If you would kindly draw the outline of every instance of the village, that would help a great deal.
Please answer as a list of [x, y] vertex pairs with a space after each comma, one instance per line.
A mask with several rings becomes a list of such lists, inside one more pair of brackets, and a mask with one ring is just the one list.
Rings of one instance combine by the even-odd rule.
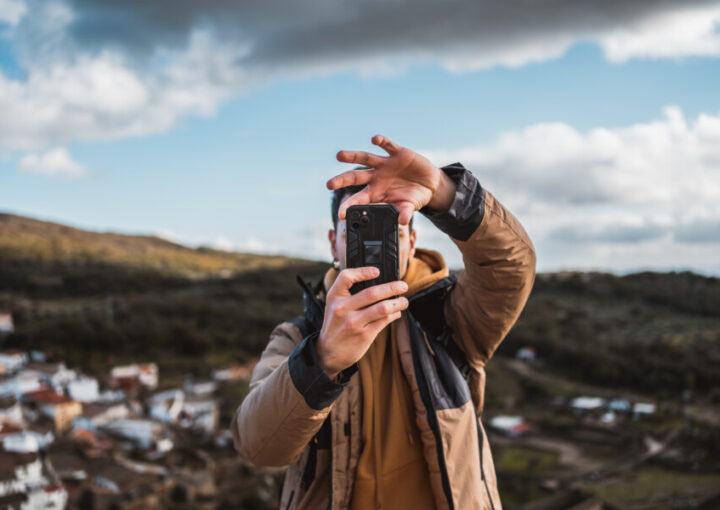
[[[14, 350], [0, 351], [0, 508], [57, 509], [247, 508], [256, 509], [275, 508], [283, 476], [283, 468], [255, 468], [234, 452], [229, 425], [231, 416], [245, 395], [255, 361], [208, 370], [206, 379], [191, 376], [163, 378], [156, 362], [109, 365], [104, 374], [85, 374], [47, 352]], [[692, 465], [713, 469], [706, 458], [688, 455], [688, 441], [717, 441], [717, 423], [690, 406], [677, 405], [605, 388], [586, 387], [547, 374], [532, 348], [520, 348], [513, 357], [498, 357], [488, 366], [489, 382], [483, 419], [488, 431], [506, 508], [545, 510], [579, 508], [616, 509], [607, 502], [629, 474], [635, 476], [645, 470], [679, 469], [673, 477], [684, 483], [698, 483], [698, 501], [718, 501], [717, 476], [693, 478]], [[7, 315], [0, 317], [0, 327], [7, 332], [13, 323]]]
[[200, 382], [188, 377], [179, 388], [162, 388], [157, 365], [152, 363], [113, 366], [105, 377], [85, 375], [42, 352], [13, 350], [0, 353], [0, 463], [0, 508], [32, 509], [93, 508], [165, 508], [170, 502], [208, 504], [207, 508], [216, 508], [218, 491], [218, 449], [235, 464], [243, 462], [234, 453], [228, 427], [220, 425], [220, 403], [216, 395], [218, 385], [240, 382], [244, 386], [251, 375], [252, 365], [236, 365], [212, 372], [212, 378]]

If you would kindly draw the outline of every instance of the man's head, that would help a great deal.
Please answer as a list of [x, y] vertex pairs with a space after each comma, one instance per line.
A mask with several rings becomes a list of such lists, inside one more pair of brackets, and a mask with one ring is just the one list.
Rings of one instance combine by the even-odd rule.
[[[339, 261], [340, 269], [346, 269], [346, 221], [337, 219], [340, 206], [352, 195], [364, 188], [364, 184], [357, 186], [350, 186], [334, 190], [332, 194], [331, 205], [331, 213], [334, 229], [330, 229], [328, 233], [328, 238], [330, 242], [333, 258]], [[399, 275], [401, 279], [405, 276], [409, 260], [414, 256], [415, 251], [416, 231], [412, 228], [413, 222], [412, 217], [408, 225], [399, 225], [398, 233], [399, 241]]]

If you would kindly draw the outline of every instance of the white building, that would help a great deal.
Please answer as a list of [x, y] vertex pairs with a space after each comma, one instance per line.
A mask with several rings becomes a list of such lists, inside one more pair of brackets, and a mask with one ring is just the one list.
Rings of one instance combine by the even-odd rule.
[[43, 374], [35, 370], [23, 369], [13, 377], [10, 378], [0, 383], [0, 395], [13, 395], [17, 398], [20, 398], [23, 394], [37, 391], [43, 388]]
[[91, 403], [83, 406], [82, 414], [73, 419], [73, 430], [83, 429], [94, 432], [99, 428], [114, 421], [124, 419], [129, 416], [129, 408], [123, 403], [106, 405], [94, 404]]
[[618, 398], [620, 399], [614, 399], [609, 402], [607, 406], [609, 410], [617, 412], [628, 412], [631, 410], [631, 406], [630, 402], [626, 399]]
[[96, 402], [103, 404], [117, 403], [124, 402], [126, 398], [126, 395], [124, 391], [119, 389], [114, 390], [108, 389], [99, 394]]
[[28, 357], [26, 353], [19, 351], [8, 352], [0, 353], [0, 366], [4, 367], [4, 373], [13, 373], [19, 370], [28, 363]]
[[110, 374], [112, 378], [117, 380], [130, 379], [136, 379], [139, 383], [148, 388], [153, 389], [157, 388], [158, 382], [158, 366], [154, 363], [147, 363], [145, 364], [136, 364], [113, 367]]
[[502, 415], [497, 415], [490, 420], [489, 425], [493, 428], [511, 437], [518, 437], [532, 430], [532, 426], [520, 416]]
[[128, 440], [132, 442], [142, 449], [162, 449], [166, 451], [172, 448], [172, 442], [165, 436], [165, 432], [161, 424], [154, 421], [141, 419], [122, 419], [112, 421], [101, 427], [105, 431], [117, 436]]
[[250, 380], [253, 369], [257, 362], [257, 360], [251, 360], [253, 361], [243, 364], [235, 364], [223, 369], [214, 370], [212, 373], [212, 379], [219, 381], [248, 380]]
[[172, 389], [161, 392], [150, 397], [149, 401], [150, 409], [150, 416], [155, 419], [164, 423], [176, 423], [184, 406], [185, 400], [185, 395], [183, 391], [179, 389]]
[[212, 435], [218, 427], [219, 419], [219, 405], [214, 399], [203, 396], [187, 395], [183, 390], [173, 389], [154, 394], [149, 400], [150, 412], [151, 417], [161, 422], [174, 424], [207, 435]]
[[26, 453], [36, 452], [47, 449], [51, 445], [54, 440], [54, 436], [51, 431], [44, 434], [28, 430], [23, 430], [19, 432], [5, 435], [1, 438], [2, 442], [2, 446], [4, 450], [9, 452]]
[[656, 411], [656, 405], [652, 403], [642, 402], [636, 402], [633, 406], [633, 413], [636, 417], [647, 416], [653, 415]]
[[10, 500], [19, 495], [24, 497], [24, 501], [16, 508], [31, 510], [36, 509], [59, 510], [66, 507], [68, 496], [62, 485], [51, 483], [43, 473], [43, 466], [37, 453], [19, 453], [4, 451], [0, 451], [0, 472], [3, 476], [0, 480], [0, 505], [4, 499]]
[[214, 381], [203, 381], [195, 382], [190, 378], [186, 378], [184, 385], [184, 390], [189, 394], [199, 396], [208, 396], [212, 394], [216, 391], [217, 387], [217, 383]]
[[100, 397], [98, 381], [93, 378], [84, 376], [82, 377], [70, 382], [67, 386], [67, 392], [72, 399], [85, 403], [96, 402]]
[[515, 357], [519, 360], [531, 363], [536, 361], [536, 355], [535, 350], [531, 347], [523, 347], [518, 350]]
[[582, 397], [577, 397], [572, 400], [571, 405], [572, 408], [577, 411], [589, 411], [601, 408], [605, 405], [605, 400], [599, 397], [595, 397], [581, 396]]
[[178, 423], [182, 427], [188, 428], [195, 432], [210, 436], [214, 434], [218, 427], [219, 421], [219, 406], [216, 400], [200, 397], [189, 397], [185, 400]]
[[78, 375], [76, 371], [68, 368], [63, 361], [59, 363], [32, 363], [27, 366], [23, 372], [28, 372], [39, 373], [42, 381], [59, 391], [63, 389], [71, 382], [77, 379]]
[[13, 394], [0, 397], [0, 421], [4, 421], [8, 420], [22, 425], [24, 422], [23, 410], [17, 398]]

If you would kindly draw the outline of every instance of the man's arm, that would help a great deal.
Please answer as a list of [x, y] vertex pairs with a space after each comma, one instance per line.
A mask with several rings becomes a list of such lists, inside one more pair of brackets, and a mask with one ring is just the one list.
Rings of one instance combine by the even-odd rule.
[[327, 293], [322, 329], [301, 340], [298, 328], [289, 322], [283, 323], [273, 331], [270, 341], [253, 373], [249, 393], [236, 413], [231, 426], [235, 447], [253, 463], [263, 465], [284, 465], [296, 462], [304, 447], [319, 430], [330, 411], [335, 400], [357, 370], [357, 363], [379, 332], [389, 323], [399, 318], [402, 310], [409, 306], [406, 297], [394, 298], [407, 290], [407, 283], [400, 281], [374, 286], [351, 296], [350, 289], [354, 283], [376, 278], [379, 271], [373, 267], [343, 269]]
[[339, 211], [339, 218], [344, 219], [346, 209], [353, 205], [387, 201], [399, 209], [399, 223], [408, 224], [413, 212], [419, 210], [451, 237], [463, 254], [465, 269], [445, 306], [446, 321], [455, 328], [455, 340], [465, 352], [471, 364], [477, 368], [484, 365], [517, 319], [530, 293], [535, 276], [535, 251], [526, 233], [520, 224], [491, 194], [483, 189], [473, 175], [458, 164], [439, 169], [423, 156], [380, 135], [376, 135], [371, 142], [386, 151], [387, 157], [361, 151], [340, 151], [337, 156], [338, 161], [364, 165], [370, 168], [351, 170], [330, 179], [327, 184], [329, 190], [351, 185], [367, 185], [363, 189], [344, 202]]
[[339, 381], [332, 381], [318, 365], [315, 344], [316, 333], [302, 340], [296, 326], [288, 321], [274, 328], [269, 342], [253, 372], [249, 392], [234, 416], [231, 427], [235, 448], [254, 464], [280, 466], [291, 464], [297, 460], [305, 446], [317, 432], [330, 411], [334, 401], [348, 382], [340, 377]]
[[442, 206], [434, 211], [429, 205], [419, 210], [454, 241], [463, 255], [465, 270], [445, 302], [444, 313], [447, 321], [453, 329], [455, 341], [466, 355], [470, 364], [476, 368], [484, 366], [520, 315], [534, 283], [536, 258], [533, 245], [521, 224], [487, 190], [483, 189], [475, 177], [459, 163], [442, 168], [443, 172], [455, 182], [455, 191], [451, 202], [439, 201]]

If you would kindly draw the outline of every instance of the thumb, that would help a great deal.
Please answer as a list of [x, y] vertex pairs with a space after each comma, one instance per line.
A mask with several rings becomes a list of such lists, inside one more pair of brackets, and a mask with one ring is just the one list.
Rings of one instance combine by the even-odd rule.
[[408, 225], [412, 216], [415, 211], [414, 207], [408, 203], [398, 204], [398, 210], [399, 214], [398, 219], [398, 223], [402, 225]]

